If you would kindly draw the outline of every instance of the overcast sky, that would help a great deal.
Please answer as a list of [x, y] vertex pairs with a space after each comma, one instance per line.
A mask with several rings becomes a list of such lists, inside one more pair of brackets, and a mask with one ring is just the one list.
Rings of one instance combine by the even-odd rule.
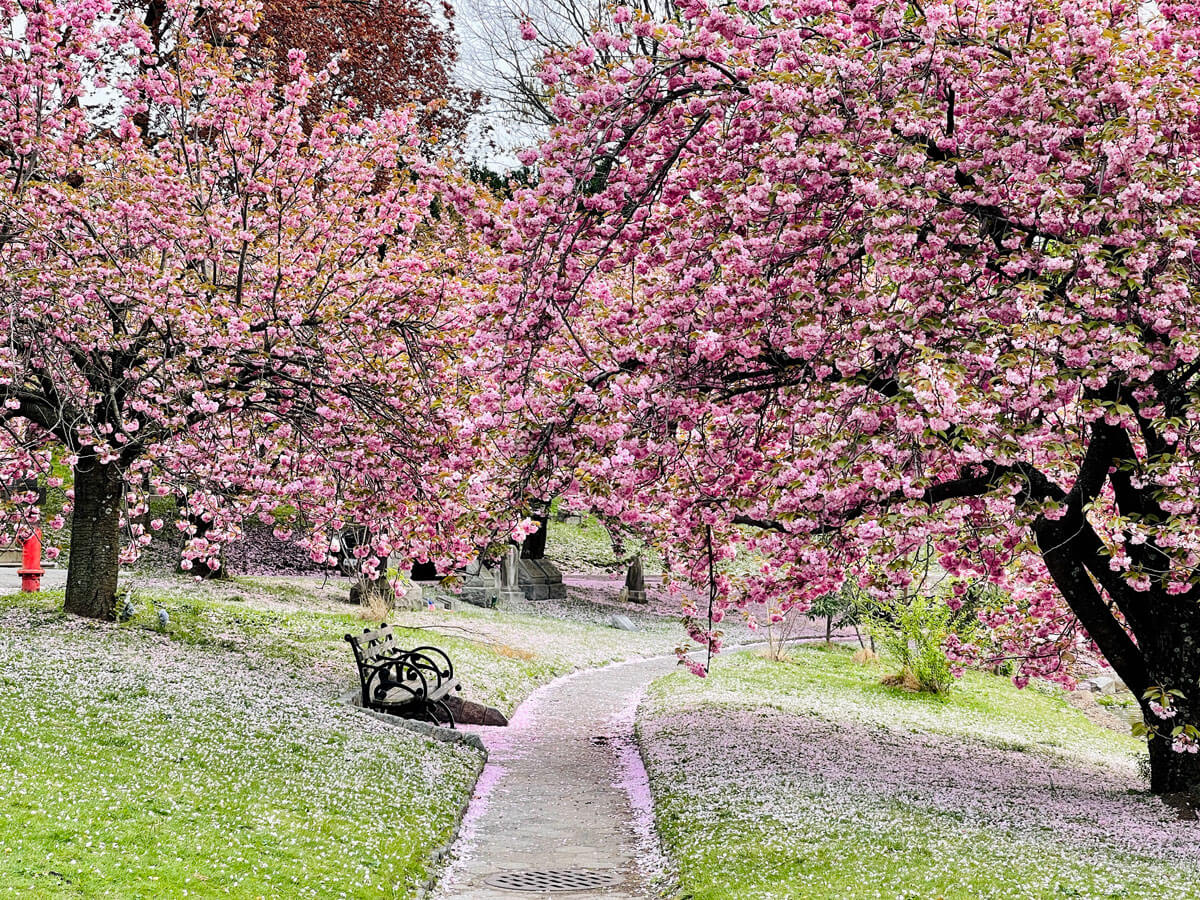
[[544, 130], [517, 121], [498, 101], [505, 92], [506, 76], [513, 72], [514, 60], [509, 54], [517, 54], [527, 66], [532, 64], [536, 49], [520, 40], [518, 26], [526, 8], [510, 0], [460, 0], [456, 4], [456, 27], [460, 42], [459, 80], [467, 87], [480, 90], [489, 101], [473, 123], [467, 147], [476, 160], [499, 172], [520, 166], [515, 155], [519, 149], [536, 144], [545, 136]]

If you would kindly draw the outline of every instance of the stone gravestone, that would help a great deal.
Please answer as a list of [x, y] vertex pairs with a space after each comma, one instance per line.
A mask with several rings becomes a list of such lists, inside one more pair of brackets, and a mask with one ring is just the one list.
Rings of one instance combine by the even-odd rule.
[[459, 598], [464, 601], [479, 606], [492, 607], [496, 605], [498, 600], [500, 584], [500, 574], [498, 570], [488, 566], [481, 559], [477, 560], [468, 566], [463, 574], [463, 588]]
[[544, 557], [547, 534], [548, 515], [534, 515], [533, 519], [539, 523], [539, 529], [527, 537], [520, 546], [510, 545], [496, 568], [490, 567], [480, 559], [468, 566], [463, 574], [464, 582], [460, 599], [481, 606], [494, 606], [502, 602], [525, 598], [530, 600], [563, 599], [568, 594], [560, 571]]
[[1090, 678], [1082, 682], [1080, 686], [1087, 690], [1105, 695], [1110, 695], [1115, 694], [1117, 689], [1115, 679], [1109, 676], [1100, 675]]
[[641, 555], [639, 554], [634, 556], [627, 570], [625, 584], [620, 593], [619, 600], [643, 604], [648, 602], [645, 584]]
[[548, 529], [548, 517], [543, 515], [531, 516], [539, 525], [538, 530], [527, 537], [520, 548], [519, 563], [519, 586], [528, 600], [564, 599], [567, 595], [566, 587], [562, 580], [562, 574], [553, 564], [544, 558]]
[[520, 549], [517, 545], [513, 544], [506, 551], [500, 562], [498, 591], [497, 598], [497, 603], [510, 602], [524, 598], [524, 593], [521, 588], [520, 581], [521, 568]]
[[616, 614], [610, 617], [609, 622], [611, 627], [626, 631], [638, 631], [637, 626], [625, 615]]
[[562, 599], [567, 596], [566, 586], [563, 582], [561, 572], [546, 559], [520, 559], [519, 584], [526, 597], [531, 600]]

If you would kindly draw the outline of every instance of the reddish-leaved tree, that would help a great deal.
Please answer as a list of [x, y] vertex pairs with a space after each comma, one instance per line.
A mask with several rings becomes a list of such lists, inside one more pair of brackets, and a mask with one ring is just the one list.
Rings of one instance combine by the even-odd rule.
[[419, 123], [423, 130], [449, 140], [459, 137], [479, 98], [455, 83], [454, 73], [458, 55], [453, 6], [445, 0], [435, 7], [427, 0], [265, 0], [253, 42], [274, 54], [282, 72], [286, 71], [286, 51], [295, 48], [305, 51], [310, 66], [326, 68], [335, 57], [339, 60], [330, 78], [309, 98], [313, 109], [344, 104], [352, 97], [360, 114], [373, 117], [388, 109], [415, 103], [423, 108]]

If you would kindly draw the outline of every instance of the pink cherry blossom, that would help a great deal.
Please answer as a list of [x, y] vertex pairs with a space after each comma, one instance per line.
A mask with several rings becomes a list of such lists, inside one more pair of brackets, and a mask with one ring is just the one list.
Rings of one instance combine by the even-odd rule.
[[[496, 413], [541, 495], [564, 494], [664, 546], [678, 575], [711, 588], [715, 611], [764, 600], [797, 610], [861, 572], [876, 597], [909, 589], [909, 559], [933, 542], [950, 577], [994, 586], [1006, 597], [980, 612], [993, 634], [982, 661], [1016, 660], [1018, 684], [1036, 676], [1070, 681], [1070, 660], [1096, 647], [1137, 695], [1156, 682], [1196, 692], [1200, 661], [1173, 652], [1181, 636], [1200, 641], [1200, 407], [1200, 306], [1196, 302], [1200, 221], [1200, 85], [1193, 4], [975, 2], [908, 6], [876, 0], [783, 0], [768, 9], [688, 0], [673, 21], [612, 22], [586, 42], [545, 58], [548, 104], [560, 123], [537, 154], [539, 182], [506, 204], [514, 229], [501, 237], [510, 270], [474, 343], [482, 365], [501, 375], [525, 372], [526, 401]], [[1182, 766], [1151, 741], [1155, 791], [1200, 787], [1200, 764]], [[1200, 723], [1200, 694], [1178, 703], [1180, 721]], [[713, 645], [706, 608], [692, 635]], [[615, 65], [607, 55], [616, 45], [634, 48]]]
[[[420, 145], [420, 109], [392, 109], [368, 119], [310, 108], [309, 98], [329, 73], [307, 69], [303, 52], [289, 51], [288, 83], [247, 54], [258, 5], [247, 0], [168, 0], [155, 27], [100, 0], [54, 0], [36, 5], [0, 0], [7, 28], [0, 36], [0, 147], [0, 252], [0, 293], [10, 327], [0, 354], [0, 479], [6, 487], [45, 475], [56, 451], [74, 471], [72, 548], [66, 607], [88, 615], [113, 616], [117, 529], [130, 562], [148, 541], [149, 498], [173, 496], [180, 505], [186, 567], [219, 568], [222, 548], [239, 537], [245, 517], [278, 519], [280, 530], [302, 529], [310, 548], [324, 557], [331, 537], [351, 525], [364, 530], [373, 552], [362, 563], [368, 575], [389, 552], [462, 563], [512, 528], [521, 511], [503, 505], [494, 482], [469, 476], [490, 471], [490, 443], [474, 430], [476, 404], [467, 343], [476, 305], [486, 299], [496, 256], [481, 235], [496, 213], [493, 201]], [[25, 533], [36, 524], [35, 492], [5, 492], [0, 531]]]

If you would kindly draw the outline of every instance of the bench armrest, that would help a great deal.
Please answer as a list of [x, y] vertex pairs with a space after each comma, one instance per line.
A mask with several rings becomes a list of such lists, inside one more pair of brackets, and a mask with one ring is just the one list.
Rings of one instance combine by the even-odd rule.
[[[380, 686], [398, 684], [416, 679], [420, 680], [424, 687], [426, 695], [452, 678], [452, 672], [441, 669], [434, 660], [424, 653], [416, 650], [400, 651], [380, 659], [372, 665], [363, 667], [364, 682], [369, 683], [377, 678]], [[392, 677], [386, 676], [389, 669], [396, 674]]]
[[405, 655], [382, 660], [375, 664], [363, 668], [363, 682], [365, 687], [377, 701], [395, 687], [401, 687], [413, 694], [415, 699], [429, 696], [431, 687], [425, 667], [413, 664], [406, 653]]
[[453, 666], [447, 654], [437, 647], [423, 646], [408, 650], [401, 648], [389, 640], [387, 646], [380, 646], [377, 642], [370, 647], [371, 659], [365, 662], [355, 638], [347, 634], [346, 639], [353, 644], [362, 689], [363, 705], [369, 707], [377, 703], [392, 706], [409, 703], [407, 699], [386, 698], [397, 687], [413, 701], [436, 702], [452, 690], [461, 689], [454, 677]]
[[[453, 666], [447, 654], [439, 648], [431, 646], [421, 646], [414, 648], [411, 652], [420, 654], [434, 664], [435, 669], [438, 673], [440, 681], [453, 679], [454, 673]], [[437, 666], [437, 656], [444, 662], [444, 667]]]

